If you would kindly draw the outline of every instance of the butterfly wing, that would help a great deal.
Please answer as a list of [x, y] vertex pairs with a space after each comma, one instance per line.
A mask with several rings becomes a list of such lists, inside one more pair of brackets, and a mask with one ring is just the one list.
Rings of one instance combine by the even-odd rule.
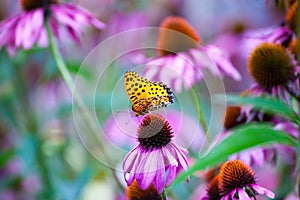
[[135, 72], [131, 71], [127, 71], [124, 76], [124, 84], [126, 92], [132, 104], [132, 109], [135, 113], [136, 116], [140, 115], [144, 115], [150, 112], [161, 108], [162, 107], [166, 107], [168, 104], [173, 103], [173, 93], [170, 88], [163, 84], [162, 83], [154, 82], [153, 83], [146, 79], [140, 76]]

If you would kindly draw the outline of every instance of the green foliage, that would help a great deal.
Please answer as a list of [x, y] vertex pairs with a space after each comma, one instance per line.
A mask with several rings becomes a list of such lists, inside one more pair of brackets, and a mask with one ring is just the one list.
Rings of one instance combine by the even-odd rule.
[[251, 105], [258, 109], [271, 114], [282, 115], [282, 116], [287, 118], [294, 122], [300, 121], [299, 120], [299, 118], [297, 114], [294, 110], [283, 102], [273, 97], [269, 96], [250, 97], [248, 96], [228, 95], [226, 97], [228, 102], [234, 104]]
[[264, 146], [278, 143], [287, 145], [292, 146], [296, 146], [296, 142], [293, 138], [283, 131], [275, 130], [272, 127], [265, 124], [246, 124], [248, 125], [241, 126], [235, 129], [233, 129], [231, 134], [222, 140], [213, 147], [207, 154], [200, 158], [196, 160], [193, 166], [191, 166], [187, 172], [183, 172], [177, 179], [176, 182], [178, 182], [186, 179], [187, 176], [191, 175], [197, 171], [201, 170], [205, 170], [206, 168], [215, 166], [220, 163], [227, 160], [229, 156], [233, 154], [252, 147], [260, 146]]

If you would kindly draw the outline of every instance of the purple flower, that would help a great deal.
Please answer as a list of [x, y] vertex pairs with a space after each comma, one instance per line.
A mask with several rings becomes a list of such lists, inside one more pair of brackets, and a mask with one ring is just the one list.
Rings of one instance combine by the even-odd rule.
[[29, 194], [33, 195], [37, 193], [39, 190], [40, 192], [41, 186], [41, 181], [37, 175], [35, 174], [30, 174], [28, 175], [23, 179], [21, 184], [23, 188], [23, 190]]
[[[175, 143], [185, 148], [190, 148], [194, 152], [198, 153], [201, 149], [205, 141], [205, 136], [202, 128], [197, 121], [192, 117], [186, 114], [170, 108], [164, 117], [172, 126], [174, 133], [174, 139]], [[132, 118], [129, 122], [130, 114], [124, 111], [112, 116], [107, 119], [103, 126], [104, 133], [106, 138], [112, 143], [122, 148], [133, 148], [136, 144], [136, 137], [135, 132], [140, 123], [139, 118]]]
[[224, 50], [214, 45], [200, 46], [200, 38], [192, 27], [181, 17], [167, 17], [161, 24], [157, 47], [159, 56], [147, 61], [145, 69], [144, 76], [152, 80], [159, 81], [163, 80], [167, 85], [170, 85], [175, 92], [180, 92], [183, 85], [186, 89], [190, 89], [196, 82], [200, 82], [203, 78], [205, 69], [208, 69], [213, 75], [221, 77], [221, 72], [236, 80], [240, 80], [241, 78], [240, 74], [231, 63], [229, 56]]
[[67, 38], [71, 38], [74, 42], [79, 43], [79, 36], [83, 34], [83, 27], [85, 26], [92, 25], [99, 29], [103, 29], [105, 25], [100, 21], [92, 16], [89, 12], [72, 4], [66, 3], [58, 3], [58, 1], [52, 1], [47, 7], [46, 13], [42, 0], [34, 1], [23, 1], [20, 1], [24, 11], [18, 15], [4, 21], [0, 25], [0, 49], [5, 45], [9, 54], [14, 55], [19, 48], [27, 50], [32, 48], [35, 44], [39, 47], [48, 47], [48, 40], [47, 31], [44, 22], [46, 15], [50, 26], [51, 30], [55, 36], [61, 40]]
[[265, 195], [271, 198], [275, 198], [275, 194], [271, 191], [261, 186], [256, 183], [255, 172], [248, 166], [239, 160], [235, 160], [231, 161], [227, 161], [221, 166], [219, 174], [212, 179], [208, 185], [206, 192], [202, 198], [202, 200], [233, 200], [237, 199], [242, 200], [249, 200], [256, 199], [256, 196], [259, 194]]
[[[173, 134], [172, 129], [168, 122], [160, 115], [154, 114], [146, 116], [138, 129], [138, 137], [139, 145], [130, 151], [125, 158], [123, 164], [124, 176], [128, 186], [132, 184], [134, 180], [136, 180], [140, 188], [144, 190], [148, 188], [152, 182], [158, 192], [161, 194], [165, 186], [169, 186], [174, 180], [179, 173], [183, 170], [187, 170], [188, 166], [188, 161], [186, 157], [187, 151], [173, 143], [172, 140]], [[166, 172], [168, 172], [166, 176]]]
[[252, 166], [256, 165], [260, 167], [263, 167], [265, 163], [265, 162], [272, 161], [275, 159], [275, 149], [271, 147], [253, 147], [255, 148], [248, 149], [240, 152], [231, 156], [230, 156], [229, 160], [234, 160], [238, 159], [242, 161], [246, 164]]
[[232, 200], [236, 199], [243, 200], [250, 200], [258, 194], [265, 195], [271, 198], [275, 198], [275, 194], [271, 191], [257, 184], [255, 178], [255, 173], [249, 166], [245, 165], [242, 161], [238, 160], [228, 161], [222, 165], [219, 176], [218, 185], [218, 189], [222, 200]]
[[[251, 108], [246, 111], [246, 109], [245, 108], [238, 106], [228, 106], [226, 109], [224, 120], [224, 131], [220, 134], [221, 138], [220, 139], [227, 136], [227, 135], [231, 134], [231, 128], [233, 128], [241, 124], [252, 123], [250, 122], [260, 121], [264, 121], [266, 117], [261, 113], [252, 112]], [[256, 165], [262, 167], [265, 163], [266, 162], [273, 162], [275, 158], [276, 151], [274, 147], [260, 147], [258, 146], [253, 148], [242, 151], [231, 156], [230, 157], [229, 159], [232, 160], [238, 159], [243, 161], [246, 164], [252, 166]]]
[[288, 53], [284, 47], [278, 44], [270, 43], [262, 43], [255, 48], [252, 52], [248, 59], [248, 70], [251, 76], [255, 81], [251, 88], [247, 91], [247, 95], [260, 96], [264, 94], [269, 94], [273, 96], [283, 100], [289, 105], [291, 96], [298, 96], [300, 88], [299, 83], [298, 74], [299, 76], [299, 68], [296, 64], [296, 62], [292, 56]]

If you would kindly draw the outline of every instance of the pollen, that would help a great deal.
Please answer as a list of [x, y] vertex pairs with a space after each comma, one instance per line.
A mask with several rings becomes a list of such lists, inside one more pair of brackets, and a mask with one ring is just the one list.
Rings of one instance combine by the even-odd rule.
[[230, 192], [234, 190], [234, 189], [247, 187], [251, 185], [256, 183], [255, 178], [255, 172], [248, 166], [241, 161], [239, 160], [235, 160], [231, 161], [228, 161], [221, 166], [219, 177], [219, 188], [221, 196], [229, 194]]
[[28, 11], [33, 10], [38, 8], [47, 7], [52, 4], [56, 4], [59, 3], [59, 0], [21, 0], [20, 3], [21, 7], [26, 11]]
[[227, 129], [233, 128], [235, 126], [242, 123], [246, 122], [246, 116], [241, 114], [241, 107], [239, 106], [228, 106], [226, 109], [224, 120], [224, 127]]
[[171, 139], [173, 136], [173, 132], [171, 127], [167, 121], [160, 115], [156, 114], [150, 114], [152, 115], [147, 115], [143, 120], [141, 124], [138, 129], [138, 140], [140, 144], [146, 151], [156, 149], [160, 149], [170, 143]]
[[200, 39], [198, 35], [194, 29], [186, 20], [181, 17], [174, 16], [170, 16], [168, 17], [167, 17], [161, 22], [157, 45], [158, 53], [159, 56], [164, 56], [172, 54], [175, 54], [179, 52], [183, 52], [191, 48], [194, 48], [198, 46], [200, 42]]
[[142, 190], [139, 186], [136, 180], [134, 180], [130, 186], [126, 188], [126, 194], [127, 200], [162, 200], [162, 198], [160, 194], [159, 194], [152, 183], [146, 190]]
[[286, 84], [293, 76], [293, 66], [291, 62], [290, 57], [285, 48], [280, 45], [276, 44], [268, 43], [262, 43], [254, 49], [248, 59], [248, 70], [250, 74], [256, 82], [264, 88], [268, 90], [275, 86], [282, 85]]
[[286, 23], [290, 30], [295, 31], [296, 31], [296, 23], [297, 13], [298, 1], [295, 1], [290, 7], [287, 12], [285, 17]]

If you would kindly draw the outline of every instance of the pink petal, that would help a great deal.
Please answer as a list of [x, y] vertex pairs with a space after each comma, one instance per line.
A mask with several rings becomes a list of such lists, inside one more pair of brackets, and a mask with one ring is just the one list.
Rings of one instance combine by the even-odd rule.
[[156, 173], [156, 175], [153, 181], [154, 185], [158, 192], [159, 193], [161, 194], [164, 188], [164, 178], [165, 170], [162, 153], [161, 152], [157, 158], [157, 165], [158, 163], [157, 169], [158, 169]]
[[[238, 188], [238, 194], [239, 200], [251, 200], [251, 199], [244, 190], [240, 188], [239, 190]], [[234, 194], [232, 197], [233, 199]]]
[[175, 180], [176, 176], [177, 169], [176, 171], [176, 166], [170, 166], [168, 169], [168, 174], [166, 180], [166, 186], [168, 186]]
[[138, 156], [139, 155], [137, 151], [138, 151], [138, 146], [136, 147], [129, 152], [126, 156], [123, 162], [123, 167], [122, 165], [123, 170], [127, 172], [131, 170], [133, 165], [135, 162], [135, 161]]
[[265, 195], [273, 199], [274, 197], [275, 199], [275, 194], [271, 191], [267, 189], [262, 187], [255, 184], [250, 185], [252, 186], [252, 187], [257, 193]]

